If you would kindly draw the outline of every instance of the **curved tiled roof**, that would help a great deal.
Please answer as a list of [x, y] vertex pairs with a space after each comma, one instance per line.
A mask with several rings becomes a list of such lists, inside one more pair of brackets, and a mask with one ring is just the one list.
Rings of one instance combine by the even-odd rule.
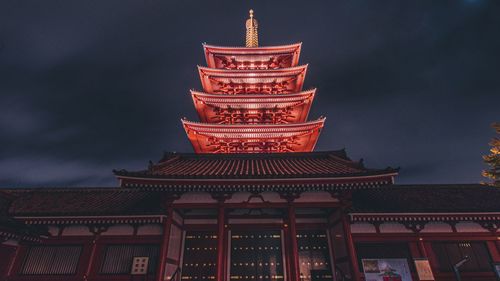
[[212, 94], [191, 90], [191, 93], [193, 100], [202, 102], [208, 105], [221, 108], [238, 108], [251, 109], [274, 108], [292, 107], [306, 102], [314, 97], [316, 89], [312, 89], [305, 91], [283, 95], [277, 95], [269, 96], [269, 94], [241, 95], [234, 95]]
[[202, 66], [198, 66], [199, 73], [202, 74], [223, 79], [233, 78], [252, 79], [258, 78], [269, 77], [276, 79], [278, 77], [297, 76], [306, 72], [308, 67], [308, 63], [304, 65], [296, 66], [288, 68], [277, 69], [263, 70], [243, 70], [221, 69], [211, 68]]
[[[33, 216], [54, 216], [63, 215], [82, 216], [103, 215], [107, 216], [118, 215], [154, 215], [165, 214], [166, 210], [163, 195], [168, 194], [169, 190], [145, 190], [133, 188], [43, 188], [15, 189], [3, 190], [15, 197], [9, 209], [9, 215], [22, 217]], [[392, 185], [379, 188], [358, 190], [353, 190], [351, 214], [403, 213], [407, 214], [452, 213], [467, 213], [500, 212], [500, 189], [476, 184], [453, 184], [441, 185]], [[166, 159], [171, 159], [171, 155], [166, 155]]]
[[302, 123], [274, 124], [222, 124], [202, 123], [189, 121], [182, 119], [183, 126], [187, 130], [193, 130], [197, 132], [197, 134], [220, 138], [234, 138], [253, 139], [257, 138], [261, 139], [272, 138], [282, 138], [308, 134], [323, 127], [326, 118], [324, 117], [319, 118], [319, 119]]
[[162, 159], [156, 164], [151, 164], [148, 170], [133, 172], [124, 170], [114, 171], [117, 176], [121, 176], [184, 179], [256, 179], [295, 178], [322, 178], [375, 175], [397, 173], [397, 169], [390, 168], [377, 170], [365, 168], [361, 162], [355, 162], [348, 158], [344, 150], [334, 151], [302, 153], [282, 153], [244, 154], [208, 154], [166, 153]]
[[269, 46], [250, 47], [238, 46], [224, 46], [212, 45], [205, 43], [202, 44], [203, 48], [215, 53], [234, 54], [239, 53], [244, 54], [248, 54], [275, 53], [293, 52], [300, 48], [302, 44], [301, 42], [297, 43], [283, 45]]
[[368, 190], [356, 190], [353, 194], [353, 199], [352, 213], [396, 213], [400, 212], [409, 213], [433, 213], [456, 212], [500, 212], [500, 188], [476, 184], [431, 184], [429, 185], [394, 185], [384, 188]]
[[35, 188], [31, 189], [12, 189], [7, 191], [16, 197], [10, 206], [9, 213], [15, 216], [23, 216], [36, 215], [42, 213], [45, 215], [55, 215], [59, 214], [72, 215], [133, 215], [160, 214], [165, 212], [162, 197], [158, 192], [149, 191], [149, 192], [136, 189], [116, 188]]

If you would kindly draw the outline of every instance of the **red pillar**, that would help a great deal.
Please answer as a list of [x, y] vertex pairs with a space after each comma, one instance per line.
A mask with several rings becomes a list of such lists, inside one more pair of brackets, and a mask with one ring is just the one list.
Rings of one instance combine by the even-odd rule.
[[16, 246], [14, 250], [10, 259], [10, 263], [5, 274], [5, 275], [6, 280], [10, 280], [9, 279], [12, 275], [15, 263], [18, 258], [18, 255], [22, 246], [21, 247], [21, 242], [18, 243], [20, 244]]
[[500, 260], [500, 252], [497, 246], [499, 242], [495, 241], [486, 241], [486, 244], [489, 252], [491, 256], [493, 262], [499, 262]]
[[358, 261], [353, 240], [349, 222], [347, 220], [346, 215], [342, 215], [342, 221], [346, 239], [346, 242], [348, 250], [351, 263], [351, 270], [355, 281], [361, 281], [361, 274], [360, 274]]
[[292, 275], [291, 270], [291, 258], [290, 260], [291, 252], [290, 240], [289, 236], [290, 236], [289, 230], [288, 221], [287, 221], [284, 226], [283, 237], [284, 241], [283, 245], [284, 249], [284, 264], [284, 269], [286, 273], [286, 279], [284, 280], [290, 280]]
[[91, 246], [91, 250], [88, 262], [86, 272], [85, 270], [84, 280], [88, 280], [89, 277], [91, 273], [91, 270], [94, 265], [95, 254], [96, 252], [97, 241], [100, 235], [101, 234], [94, 234], [94, 237], [92, 241], [91, 240], [92, 245]]
[[225, 245], [224, 241], [225, 233], [225, 211], [222, 203], [220, 203], [218, 210], [218, 232], [217, 237], [218, 241], [217, 248], [217, 260], [216, 281], [224, 281], [225, 279], [224, 273], [225, 273], [224, 269], [225, 259]]
[[337, 280], [335, 276], [336, 276], [336, 262], [335, 257], [336, 259], [336, 254], [334, 246], [334, 241], [335, 237], [336, 236], [332, 235], [332, 227], [327, 227], [326, 230], [326, 234], [328, 239], [330, 259], [330, 267], [332, 272], [334, 276], [333, 281], [335, 281]]
[[425, 248], [424, 241], [423, 243], [423, 238], [418, 238], [418, 246], [420, 253], [421, 257], [424, 258], [428, 258], [427, 252]]
[[299, 257], [297, 239], [296, 219], [295, 212], [295, 208], [292, 202], [289, 202], [288, 207], [289, 229], [289, 240], [291, 249], [290, 266], [290, 281], [300, 281], [300, 276]]
[[167, 217], [163, 222], [163, 237], [162, 239], [160, 252], [159, 261], [156, 274], [156, 280], [159, 281], [163, 281], [163, 279], [165, 272], [167, 257], [169, 242], [171, 226], [173, 222], [173, 210], [172, 206], [169, 206], [167, 210]]

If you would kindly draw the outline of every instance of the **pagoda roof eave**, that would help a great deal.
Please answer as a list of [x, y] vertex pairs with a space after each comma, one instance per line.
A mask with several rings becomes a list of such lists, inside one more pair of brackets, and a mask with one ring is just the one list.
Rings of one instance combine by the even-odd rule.
[[199, 100], [206, 104], [222, 107], [236, 106], [238, 108], [250, 104], [261, 105], [259, 106], [264, 108], [285, 106], [291, 103], [304, 101], [310, 99], [314, 99], [316, 89], [309, 89], [311, 90], [301, 91], [301, 92], [283, 95], [255, 94], [241, 95], [213, 94], [191, 90], [191, 93], [193, 100]]
[[116, 174], [117, 179], [119, 180], [122, 187], [163, 188], [168, 188], [174, 191], [186, 192], [187, 191], [206, 191], [211, 192], [221, 190], [230, 192], [253, 191], [290, 191], [294, 190], [303, 192], [308, 191], [312, 188], [325, 191], [373, 188], [386, 185], [390, 185], [394, 183], [394, 178], [398, 172], [384, 173], [369, 175], [360, 175], [314, 178], [306, 178], [302, 177], [292, 178], [268, 178], [256, 179], [248, 178], [230, 179], [226, 178], [222, 179], [213, 179], [207, 178], [201, 179], [169, 178], [164, 178], [159, 176], [131, 175], [122, 175]]
[[241, 70], [223, 69], [206, 67], [198, 65], [198, 69], [201, 74], [226, 77], [245, 77], [249, 78], [260, 77], [276, 77], [287, 76], [298, 75], [307, 71], [308, 64], [293, 67], [276, 69], [264, 70]]
[[206, 61], [208, 66], [217, 68], [216, 57], [223, 57], [241, 60], [259, 60], [259, 56], [262, 60], [262, 56], [269, 58], [272, 57], [291, 56], [291, 60], [288, 66], [295, 66], [298, 64], [301, 50], [302, 43], [298, 43], [286, 45], [255, 47], [239, 47], [217, 46], [204, 43], [203, 47]]
[[213, 50], [217, 52], [229, 51], [231, 53], [245, 54], [254, 53], [258, 54], [267, 53], [279, 53], [286, 52], [286, 50], [296, 50], [301, 48], [302, 42], [290, 44], [285, 45], [265, 46], [254, 47], [236, 46], [221, 46], [204, 43], [202, 45], [204, 49]]
[[279, 177], [271, 178], [273, 177], [255, 178], [244, 177], [238, 178], [194, 178], [170, 177], [159, 175], [154, 175], [148, 174], [148, 171], [144, 171], [132, 172], [123, 170], [117, 171], [113, 171], [116, 177], [119, 179], [166, 180], [173, 183], [184, 183], [188, 182], [195, 183], [203, 183], [204, 181], [217, 182], [223, 185], [226, 183], [228, 184], [241, 183], [258, 183], [265, 182], [274, 183], [281, 182], [285, 183], [294, 182], [302, 183], [307, 182], [319, 184], [332, 183], [331, 180], [335, 180], [341, 182], [347, 182], [351, 180], [368, 179], [373, 179], [383, 177], [393, 177], [398, 175], [398, 170], [396, 169], [389, 168], [384, 170], [376, 170], [353, 174], [349, 174], [322, 176], [317, 175], [310, 177], [306, 177], [302, 176], [298, 177]]
[[209, 131], [220, 133], [249, 133], [253, 134], [264, 133], [276, 133], [280, 128], [285, 132], [290, 132], [297, 131], [310, 130], [315, 128], [319, 128], [323, 127], [326, 117], [321, 117], [316, 120], [300, 123], [276, 124], [222, 124], [204, 123], [189, 121], [181, 118], [183, 125], [186, 129], [200, 130], [205, 129]]
[[261, 99], [265, 100], [280, 99], [292, 98], [305, 96], [314, 95], [317, 89], [316, 87], [312, 89], [306, 90], [295, 93], [288, 94], [284, 95], [279, 95], [259, 94], [233, 95], [223, 94], [213, 94], [205, 92], [194, 90], [189, 90], [192, 95], [204, 97], [208, 98], [225, 99], [231, 100], [240, 99]]

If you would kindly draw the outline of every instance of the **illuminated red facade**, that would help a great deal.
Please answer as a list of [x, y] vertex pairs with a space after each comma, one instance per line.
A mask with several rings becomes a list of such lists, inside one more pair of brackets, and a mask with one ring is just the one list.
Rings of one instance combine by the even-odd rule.
[[[366, 168], [363, 162], [350, 159], [345, 150], [312, 152], [325, 119], [307, 122], [307, 117], [316, 89], [301, 91], [306, 67], [298, 67], [301, 44], [273, 47], [258, 47], [257, 22], [251, 15], [247, 23], [247, 47], [219, 47], [204, 45], [208, 68], [199, 68], [204, 92], [190, 91], [201, 122], [182, 121], [196, 153], [165, 152], [159, 161], [140, 170], [130, 171], [122, 169], [113, 171], [119, 183], [114, 187], [5, 188], [0, 191], [0, 280], [15, 281], [272, 281], [413, 281], [430, 279], [420, 277], [414, 262], [427, 262], [435, 281], [455, 281], [451, 267], [466, 254], [471, 258], [461, 269], [463, 281], [498, 281], [492, 266], [500, 264], [500, 189], [476, 184], [394, 185], [399, 169], [388, 168], [382, 169]], [[382, 276], [371, 266], [364, 267], [366, 259], [396, 259], [408, 266], [410, 271], [404, 280], [395, 275]], [[136, 275], [134, 264], [136, 258], [149, 259], [142, 275]], [[255, 152], [300, 152], [304, 153], [250, 153]]]
[[[301, 43], [280, 46], [258, 47], [254, 41], [258, 39], [256, 34], [248, 35], [249, 31], [256, 32], [247, 21], [247, 47], [220, 47], [203, 44], [207, 67], [198, 66], [203, 92], [191, 91], [194, 104], [202, 123], [198, 123], [182, 120], [183, 125], [196, 153], [258, 153], [309, 152], [313, 150], [325, 121], [323, 117], [311, 122], [306, 120], [317, 89], [302, 91], [308, 65], [298, 65], [301, 47]], [[251, 20], [256, 24], [252, 14]]]

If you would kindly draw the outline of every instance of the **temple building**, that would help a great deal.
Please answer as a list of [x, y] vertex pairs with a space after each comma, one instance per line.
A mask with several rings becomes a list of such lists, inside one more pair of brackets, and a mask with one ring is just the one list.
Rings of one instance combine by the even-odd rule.
[[0, 280], [19, 281], [79, 281], [84, 280], [107, 281], [132, 280], [179, 281], [362, 281], [456, 280], [456, 273], [464, 280], [493, 281], [500, 277], [500, 189], [477, 184], [421, 185], [397, 185], [398, 168], [370, 168], [349, 158], [345, 150], [313, 151], [326, 118], [307, 119], [317, 89], [303, 89], [307, 65], [299, 65], [302, 43], [268, 47], [259, 46], [258, 23], [251, 10], [246, 26], [246, 47], [223, 47], [203, 44], [207, 67], [198, 67], [202, 89], [189, 92], [201, 122], [181, 120], [195, 153], [164, 153], [159, 160], [138, 171], [114, 170], [119, 185], [113, 188], [79, 187], [0, 189]]

